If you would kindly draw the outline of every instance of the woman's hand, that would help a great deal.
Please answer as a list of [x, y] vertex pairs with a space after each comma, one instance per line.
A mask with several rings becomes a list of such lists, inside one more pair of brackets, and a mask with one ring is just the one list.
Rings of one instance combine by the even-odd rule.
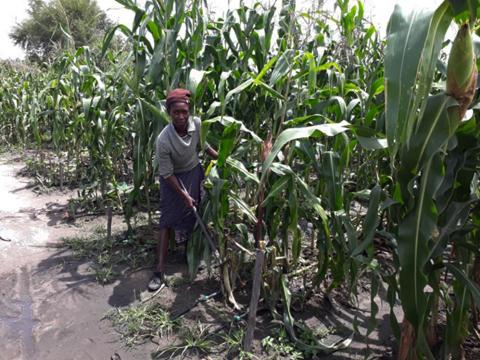
[[183, 198], [185, 205], [188, 209], [193, 209], [195, 206], [195, 201], [187, 192], [183, 191]]
[[185, 206], [189, 209], [193, 209], [195, 206], [195, 201], [183, 187], [175, 175], [172, 175], [168, 177], [167, 176], [166, 180], [171, 187], [178, 193], [184, 202]]

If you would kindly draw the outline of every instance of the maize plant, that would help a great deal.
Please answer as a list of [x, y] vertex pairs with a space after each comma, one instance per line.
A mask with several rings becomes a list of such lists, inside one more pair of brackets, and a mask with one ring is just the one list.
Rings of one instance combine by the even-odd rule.
[[[407, 13], [397, 6], [390, 20], [385, 48], [375, 28], [365, 21], [363, 3], [337, 0], [333, 16], [320, 6], [299, 10], [296, 1], [283, 1], [278, 8], [257, 4], [228, 10], [224, 17], [214, 18], [201, 1], [147, 0], [142, 7], [132, 0], [116, 0], [135, 14], [132, 25], [118, 24], [105, 37], [100, 59], [86, 47], [62, 54], [46, 71], [31, 72], [5, 64], [0, 67], [0, 135], [3, 141], [37, 149], [39, 168], [52, 184], [79, 186], [83, 199], [93, 199], [96, 207], [120, 206], [130, 227], [136, 211], [147, 211], [151, 222], [157, 188], [155, 181], [154, 146], [157, 135], [169, 120], [163, 102], [169, 90], [181, 86], [192, 90], [192, 111], [202, 118], [202, 139], [218, 149], [219, 160], [206, 164], [206, 200], [201, 206], [202, 216], [218, 243], [220, 262], [219, 273], [226, 300], [235, 308], [242, 307], [235, 294], [239, 284], [249, 281], [252, 256], [257, 249], [265, 252], [261, 291], [272, 316], [282, 322], [291, 340], [307, 354], [331, 352], [347, 345], [349, 339], [334, 345], [301, 341], [302, 326], [293, 318], [291, 285], [297, 273], [309, 272], [312, 288], [329, 293], [340, 287], [347, 288], [354, 302], [360, 278], [368, 278], [371, 300], [369, 333], [374, 327], [378, 306], [375, 301], [380, 287], [387, 283], [392, 326], [399, 340], [399, 358], [464, 356], [462, 345], [472, 325], [478, 324], [480, 271], [478, 193], [478, 129], [474, 111], [468, 110], [475, 98], [477, 72], [471, 33], [476, 15], [466, 1], [444, 1], [437, 9]], [[194, 274], [202, 258], [209, 260], [211, 250], [199, 230], [187, 246], [190, 271]], [[446, 70], [437, 68], [447, 29], [454, 19], [461, 27], [452, 45]], [[385, 272], [379, 265], [380, 243], [393, 262]], [[109, 49], [117, 31], [126, 37], [124, 50]], [[405, 314], [401, 327], [392, 309], [399, 298]], [[440, 313], [446, 312], [446, 325], [440, 323]], [[363, 203], [365, 212], [352, 211]], [[50, 165], [49, 150], [55, 155]], [[438, 90], [445, 81], [446, 90]]]
[[[398, 292], [404, 312], [399, 353], [399, 359], [423, 357], [434, 358], [464, 358], [462, 343], [467, 335], [468, 321], [467, 311], [471, 303], [479, 305], [479, 290], [471, 278], [474, 256], [478, 249], [471, 251], [478, 242], [470, 224], [476, 211], [472, 206], [478, 201], [478, 180], [475, 174], [478, 166], [478, 143], [474, 140], [476, 133], [475, 118], [465, 119], [466, 110], [473, 99], [476, 87], [477, 72], [470, 27], [468, 22], [461, 25], [450, 51], [447, 69], [445, 91], [433, 95], [431, 89], [435, 68], [446, 32], [458, 9], [445, 0], [435, 11], [404, 13], [400, 7], [396, 8], [390, 20], [385, 63], [386, 93], [386, 129], [395, 183], [394, 201], [391, 226], [396, 234], [399, 282], [393, 286]], [[437, 334], [440, 308], [447, 311], [447, 323], [443, 337]], [[434, 355], [432, 351], [442, 341], [441, 351]], [[471, 22], [476, 19], [472, 13]]]

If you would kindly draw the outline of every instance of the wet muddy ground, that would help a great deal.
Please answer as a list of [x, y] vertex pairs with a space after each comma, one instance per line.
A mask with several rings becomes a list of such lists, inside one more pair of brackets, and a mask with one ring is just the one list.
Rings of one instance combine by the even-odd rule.
[[116, 353], [123, 359], [148, 359], [152, 350], [147, 347], [126, 350], [108, 322], [101, 320], [112, 307], [127, 302], [128, 294], [145, 287], [148, 274], [140, 272], [132, 275], [127, 282], [123, 281], [122, 286], [128, 290], [119, 291], [120, 280], [105, 286], [99, 285], [88, 269], [88, 264], [77, 261], [64, 249], [59, 248], [60, 238], [87, 232], [96, 222], [72, 225], [63, 221], [67, 200], [73, 194], [56, 192], [39, 195], [31, 191], [32, 179], [18, 177], [17, 173], [24, 165], [12, 156], [1, 155], [0, 160], [0, 346], [0, 360], [23, 359], [109, 359]]

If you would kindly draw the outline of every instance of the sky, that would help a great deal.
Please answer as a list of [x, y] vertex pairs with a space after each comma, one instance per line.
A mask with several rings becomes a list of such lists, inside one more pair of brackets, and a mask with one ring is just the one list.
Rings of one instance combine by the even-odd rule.
[[[23, 50], [13, 44], [8, 35], [12, 29], [14, 25], [26, 18], [27, 14], [28, 0], [17, 0], [13, 1], [7, 0], [0, 0], [3, 5], [0, 14], [0, 59], [17, 58], [24, 56]], [[384, 34], [389, 17], [392, 12], [397, 1], [393, 0], [364, 0], [365, 8], [365, 16], [372, 19], [375, 26]], [[124, 9], [114, 0], [97, 0], [98, 4], [107, 14], [112, 20], [130, 25], [132, 19], [132, 12]], [[215, 10], [218, 15], [230, 7], [235, 8], [239, 2], [238, 0], [208, 0], [209, 8]], [[418, 6], [419, 0], [401, 0], [402, 6], [409, 7]], [[422, 0], [422, 6], [434, 6], [439, 4], [442, 0]], [[145, 0], [136, 0], [140, 3], [144, 3]], [[351, 0], [351, 5], [356, 2]], [[249, 3], [247, 0], [243, 2]]]

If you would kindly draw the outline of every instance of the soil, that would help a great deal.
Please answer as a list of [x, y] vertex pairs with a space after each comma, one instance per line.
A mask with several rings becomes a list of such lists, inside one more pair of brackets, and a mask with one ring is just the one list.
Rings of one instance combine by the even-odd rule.
[[[106, 314], [113, 309], [139, 304], [151, 295], [145, 289], [152, 271], [147, 267], [134, 272], [126, 268], [115, 269], [120, 275], [110, 284], [100, 285], [91, 270], [90, 261], [73, 256], [71, 251], [62, 246], [61, 238], [89, 233], [97, 226], [106, 224], [105, 217], [77, 219], [74, 223], [68, 222], [67, 201], [76, 195], [76, 191], [32, 193], [32, 179], [17, 175], [24, 166], [21, 158], [5, 153], [0, 158], [0, 349], [0, 359], [83, 359], [149, 359], [155, 351], [169, 345], [178, 344], [184, 340], [175, 332], [169, 336], [156, 338], [128, 348], [110, 321], [105, 319]], [[381, 288], [375, 301], [379, 308], [376, 316], [377, 326], [367, 337], [367, 329], [370, 323], [370, 294], [366, 291], [360, 294], [358, 308], [345, 307], [340, 293], [328, 298], [321, 293], [315, 293], [305, 305], [292, 304], [292, 315], [312, 328], [323, 329], [328, 333], [323, 342], [332, 344], [353, 334], [354, 321], [358, 330], [347, 348], [329, 355], [314, 357], [325, 359], [361, 359], [365, 358], [390, 359], [395, 357], [395, 342], [389, 324], [389, 306], [385, 300], [386, 290]], [[192, 306], [202, 294], [210, 294], [220, 289], [218, 279], [203, 272], [192, 282], [186, 280], [187, 269], [181, 251], [169, 256], [167, 275], [176, 282], [148, 301], [159, 304], [173, 316]], [[183, 329], [195, 327], [199, 323], [206, 325], [212, 331], [224, 330], [231, 322], [234, 312], [218, 297], [210, 301], [199, 305], [182, 317], [180, 325]], [[255, 355], [265, 359], [260, 340], [272, 333], [275, 323], [266, 312], [258, 320], [253, 347]], [[190, 353], [190, 358], [222, 359], [227, 357], [226, 347], [221, 337], [216, 336], [215, 350], [207, 357]], [[248, 300], [248, 286], [239, 292], [239, 301], [246, 307]], [[125, 228], [122, 217], [114, 217], [114, 229]], [[171, 354], [166, 353], [162, 358], [168, 358]]]
[[117, 334], [113, 331], [109, 322], [101, 320], [112, 307], [127, 304], [135, 299], [134, 294], [142, 292], [148, 279], [148, 272], [138, 272], [127, 278], [121, 278], [109, 285], [101, 286], [88, 269], [88, 264], [74, 259], [68, 251], [59, 247], [61, 238], [84, 233], [100, 222], [105, 222], [101, 218], [83, 223], [69, 224], [64, 221], [67, 201], [75, 192], [54, 192], [38, 195], [31, 191], [32, 179], [20, 177], [16, 175], [24, 166], [20, 159], [9, 155], [1, 155], [0, 160], [0, 347], [0, 360], [21, 359], [109, 359], [116, 353], [123, 359], [149, 359], [153, 345], [131, 349], [123, 347]]

